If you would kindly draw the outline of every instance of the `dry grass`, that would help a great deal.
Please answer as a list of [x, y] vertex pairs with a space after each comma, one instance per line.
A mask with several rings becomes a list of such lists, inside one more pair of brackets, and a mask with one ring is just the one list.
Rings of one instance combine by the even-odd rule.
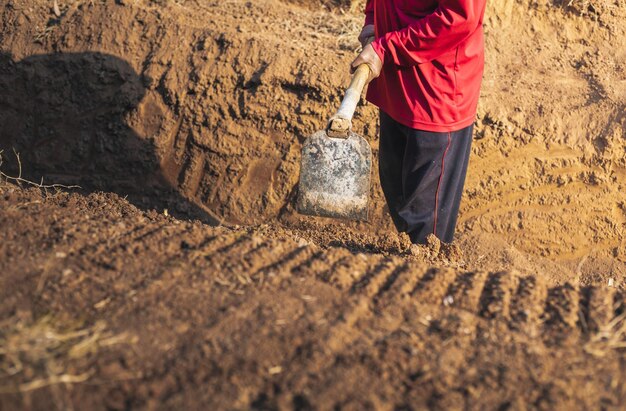
[[[22, 393], [57, 384], [74, 384], [87, 381], [93, 373], [87, 366], [79, 367], [80, 360], [90, 357], [106, 346], [132, 342], [126, 334], [114, 335], [107, 331], [105, 322], [98, 322], [91, 327], [77, 328], [64, 327], [50, 317], [45, 317], [36, 322], [28, 323], [11, 319], [0, 324], [0, 394]], [[80, 373], [74, 371], [78, 368], [83, 368]]]
[[594, 17], [596, 19], [609, 11], [612, 7], [623, 7], [622, 0], [617, 1], [605, 0], [556, 0], [555, 3], [556, 4], [580, 15]]
[[339, 29], [339, 33], [337, 36], [337, 44], [340, 49], [347, 50], [351, 51], [355, 53], [359, 52], [361, 48], [358, 38], [362, 28], [362, 24], [354, 20], [345, 20]]
[[351, 0], [349, 6], [349, 11], [353, 13], [361, 13], [363, 12], [365, 8], [366, 0]]
[[21, 186], [24, 184], [42, 189], [47, 193], [47, 189], [78, 189], [82, 187], [75, 185], [49, 184], [44, 184], [43, 175], [39, 183], [35, 182], [22, 178], [22, 165], [20, 157], [18, 153], [13, 149], [18, 169], [18, 176], [11, 176], [7, 174], [2, 171], [3, 159], [2, 153], [4, 152], [0, 149], [0, 181], [4, 180], [13, 182]]
[[615, 350], [619, 350], [626, 349], [626, 313], [616, 316], [616, 317], [606, 325], [602, 326], [598, 332], [585, 344], [584, 349], [588, 353], [598, 357], [604, 357]]
[[361, 14], [365, 8], [366, 0], [282, 0], [282, 1], [299, 5], [315, 11], [321, 9], [335, 13], [342, 14]]
[[361, 17], [351, 13], [336, 14], [320, 13], [313, 13], [311, 17], [311, 26], [314, 31], [311, 36], [328, 36], [335, 39], [337, 47], [342, 50], [347, 50], [355, 53], [360, 51], [360, 44], [358, 40], [358, 36], [362, 28], [363, 20]]

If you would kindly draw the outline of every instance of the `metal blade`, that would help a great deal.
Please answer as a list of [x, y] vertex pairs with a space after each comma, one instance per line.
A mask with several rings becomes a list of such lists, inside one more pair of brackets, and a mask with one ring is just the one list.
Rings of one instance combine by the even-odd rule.
[[300, 213], [310, 215], [358, 220], [367, 220], [371, 167], [371, 148], [364, 138], [350, 131], [348, 138], [334, 138], [328, 137], [325, 131], [319, 131], [306, 140], [302, 148], [301, 165], [297, 208]]

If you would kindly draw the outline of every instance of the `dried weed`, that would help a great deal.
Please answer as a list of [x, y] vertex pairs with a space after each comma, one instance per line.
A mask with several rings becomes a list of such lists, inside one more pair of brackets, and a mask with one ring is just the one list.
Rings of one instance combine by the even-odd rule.
[[[78, 329], [65, 329], [48, 315], [33, 323], [28, 323], [13, 319], [5, 321], [0, 328], [0, 394], [21, 393], [35, 390], [55, 384], [73, 384], [87, 381], [94, 371], [89, 370], [76, 374], [72, 373], [71, 365], [82, 359], [92, 356], [105, 347], [134, 341], [125, 334], [114, 335], [107, 331], [105, 322], [98, 322], [92, 326]], [[10, 384], [3, 383], [10, 378]]]
[[623, 4], [619, 4], [621, 0], [616, 2], [608, 0], [556, 0], [554, 3], [573, 12], [583, 16], [589, 16], [597, 20], [602, 15], [608, 12], [612, 7], [623, 7]]
[[11, 176], [1, 171], [3, 162], [3, 152], [4, 151], [0, 150], [0, 180], [11, 181], [17, 184], [21, 187], [23, 183], [32, 186], [42, 189], [47, 194], [47, 189], [80, 189], [81, 187], [77, 185], [47, 184], [44, 184], [44, 180], [42, 175], [41, 181], [38, 183], [22, 178], [22, 165], [20, 157], [18, 153], [13, 148], [14, 156], [15, 154], [18, 170], [18, 176]]
[[614, 350], [626, 349], [626, 313], [623, 313], [605, 325], [601, 327], [599, 331], [585, 344], [584, 349], [586, 352], [597, 357], [604, 357]]

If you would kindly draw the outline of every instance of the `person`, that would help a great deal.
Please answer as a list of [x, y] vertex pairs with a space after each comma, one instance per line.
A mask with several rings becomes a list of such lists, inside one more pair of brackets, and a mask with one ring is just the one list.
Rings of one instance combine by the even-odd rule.
[[484, 66], [484, 42], [482, 25], [486, 0], [368, 0], [365, 9], [365, 23], [359, 38], [364, 48], [351, 65], [353, 71], [362, 64], [370, 66], [370, 81], [367, 93], [367, 100], [380, 108], [379, 172], [382, 187], [393, 222], [399, 231], [408, 233], [412, 243], [423, 244], [431, 233], [444, 242], [452, 242], [468, 165], [473, 129]]

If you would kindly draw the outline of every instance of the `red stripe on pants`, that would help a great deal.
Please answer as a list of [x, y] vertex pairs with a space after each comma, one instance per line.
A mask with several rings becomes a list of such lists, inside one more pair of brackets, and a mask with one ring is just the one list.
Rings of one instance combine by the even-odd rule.
[[445, 158], [447, 154], [451, 144], [451, 134], [452, 133], [448, 132], [448, 143], [444, 152], [442, 156], [441, 165], [441, 170], [436, 191], [435, 198], [434, 222], [433, 227], [433, 234], [436, 236], [437, 223], [439, 206], [439, 198], [440, 188], [444, 173], [445, 167]]

